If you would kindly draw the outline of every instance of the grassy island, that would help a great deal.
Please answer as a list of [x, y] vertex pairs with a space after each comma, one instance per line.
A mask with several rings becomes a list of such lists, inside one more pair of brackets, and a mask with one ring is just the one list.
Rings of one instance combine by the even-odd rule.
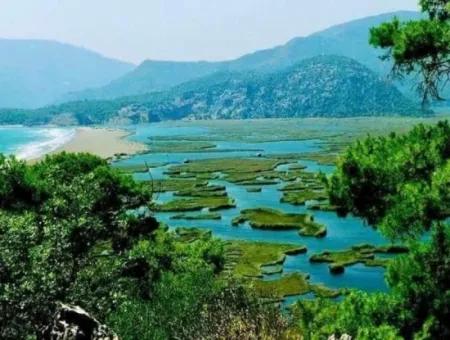
[[283, 264], [287, 255], [293, 255], [305, 253], [307, 251], [306, 247], [289, 244], [282, 244], [258, 242], [232, 241], [227, 244], [226, 249], [227, 262], [232, 270], [232, 273], [238, 277], [262, 277], [262, 272], [261, 267], [271, 265]]
[[252, 228], [274, 230], [285, 230], [298, 229], [301, 236], [312, 236], [321, 237], [326, 235], [326, 230], [325, 226], [314, 222], [313, 216], [306, 214], [287, 214], [273, 209], [259, 208], [257, 209], [250, 209], [242, 210], [239, 216], [233, 219], [233, 225], [238, 225], [248, 221]]
[[375, 257], [377, 253], [392, 254], [408, 253], [408, 248], [400, 245], [393, 245], [376, 247], [376, 246], [365, 244], [363, 245], [358, 245], [346, 250], [340, 251], [325, 251], [319, 254], [315, 254], [310, 257], [310, 262], [314, 262], [319, 263], [323, 262], [330, 263], [329, 268], [331, 273], [336, 274], [340, 274], [344, 272], [346, 267], [357, 263], [361, 263], [367, 266], [385, 266], [389, 263], [389, 259]]
[[218, 213], [214, 212], [209, 212], [211, 213], [207, 213], [189, 214], [183, 213], [171, 216], [171, 219], [180, 220], [220, 220], [222, 216]]
[[279, 200], [283, 203], [288, 203], [294, 205], [304, 205], [308, 201], [322, 201], [327, 199], [328, 197], [326, 193], [322, 191], [303, 190], [299, 191], [283, 191], [283, 197]]
[[193, 211], [197, 211], [205, 209], [209, 209], [211, 211], [233, 208], [236, 206], [233, 199], [226, 197], [197, 197], [193, 198], [177, 199], [164, 203], [155, 205], [155, 210], [162, 212], [176, 212]]

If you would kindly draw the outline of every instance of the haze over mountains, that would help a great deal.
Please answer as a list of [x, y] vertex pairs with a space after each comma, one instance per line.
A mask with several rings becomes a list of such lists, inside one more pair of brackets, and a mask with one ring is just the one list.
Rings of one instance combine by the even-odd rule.
[[[339, 25], [303, 38], [295, 38], [284, 45], [246, 55], [235, 60], [220, 62], [191, 62], [145, 61], [139, 67], [102, 57], [92, 52], [57, 43], [23, 41], [23, 48], [16, 47], [16, 62], [12, 64], [4, 54], [0, 59], [0, 65], [15, 65], [1, 68], [9, 72], [6, 77], [0, 73], [0, 107], [20, 107], [25, 108], [48, 105], [53, 102], [61, 103], [36, 110], [0, 110], [0, 123], [27, 123], [95, 124], [109, 122], [138, 122], [152, 120], [186, 118], [241, 118], [368, 115], [393, 114], [412, 114], [417, 112], [410, 100], [414, 94], [408, 86], [401, 87], [403, 94], [385, 78], [390, 68], [389, 64], [378, 59], [382, 52], [371, 47], [368, 42], [369, 28], [396, 16], [403, 20], [417, 19], [422, 14], [414, 12], [397, 12], [362, 19]], [[14, 72], [28, 77], [13, 76]]]
[[[252, 70], [267, 73], [282, 69], [293, 65], [304, 59], [320, 55], [339, 55], [353, 58], [383, 76], [387, 75], [390, 69], [390, 63], [381, 61], [379, 57], [382, 51], [374, 49], [368, 42], [370, 28], [388, 20], [396, 16], [403, 20], [410, 20], [419, 18], [422, 14], [415, 12], [404, 11], [370, 17], [335, 26], [320, 32], [315, 33], [307, 37], [295, 38], [284, 45], [246, 55], [234, 60], [222, 62], [175, 62], [145, 61], [134, 70], [126, 75], [101, 88], [87, 90], [65, 96], [62, 101], [90, 99], [110, 99], [125, 96], [147, 93], [153, 91], [161, 91], [176, 85], [217, 72], [239, 72]], [[409, 91], [410, 87], [404, 89]]]
[[418, 113], [418, 108], [393, 85], [385, 81], [374, 72], [351, 58], [330, 55], [309, 58], [283, 70], [270, 73], [249, 72], [245, 73], [216, 73], [210, 76], [184, 83], [167, 91], [150, 93], [136, 96], [105, 100], [75, 101], [30, 112], [25, 110], [13, 111], [0, 111], [0, 122], [11, 124], [23, 123], [30, 124], [131, 124], [153, 121], [183, 119], [234, 119], [267, 118], [320, 117], [373, 116], [398, 114], [409, 115]]
[[57, 42], [40, 40], [18, 40], [0, 39], [0, 107], [21, 107], [25, 108], [36, 107], [51, 104], [67, 92], [78, 91], [90, 87], [102, 86], [132, 70], [135, 66], [131, 64], [107, 58], [88, 50]]

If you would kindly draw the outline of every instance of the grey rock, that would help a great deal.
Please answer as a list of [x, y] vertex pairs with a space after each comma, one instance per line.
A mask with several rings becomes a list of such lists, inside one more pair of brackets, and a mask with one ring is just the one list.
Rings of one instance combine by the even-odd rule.
[[43, 332], [41, 340], [119, 340], [119, 337], [111, 330], [106, 326], [102, 324], [87, 312], [78, 306], [72, 306], [64, 304], [60, 304], [57, 309], [52, 324], [47, 327]]

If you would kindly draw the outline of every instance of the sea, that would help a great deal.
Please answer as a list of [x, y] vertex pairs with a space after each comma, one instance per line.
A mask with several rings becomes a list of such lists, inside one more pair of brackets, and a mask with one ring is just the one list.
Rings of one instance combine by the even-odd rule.
[[15, 154], [18, 159], [34, 159], [39, 158], [46, 154], [55, 150], [71, 140], [75, 135], [75, 128], [43, 127], [8, 126], [0, 126], [0, 153], [7, 155]]

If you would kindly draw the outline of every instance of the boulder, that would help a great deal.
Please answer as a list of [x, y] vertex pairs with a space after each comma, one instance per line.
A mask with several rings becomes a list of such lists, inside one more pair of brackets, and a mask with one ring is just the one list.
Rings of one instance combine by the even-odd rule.
[[329, 267], [329, 269], [330, 273], [334, 275], [338, 275], [344, 273], [345, 269], [344, 265], [332, 263]]
[[328, 340], [352, 340], [352, 337], [349, 335], [344, 333], [344, 334], [341, 335], [341, 337], [336, 337], [336, 335], [334, 335], [334, 334], [329, 337]]
[[52, 322], [43, 332], [42, 340], [119, 340], [118, 336], [106, 326], [102, 324], [87, 312], [78, 306], [72, 306], [64, 304], [60, 304], [58, 307]]

